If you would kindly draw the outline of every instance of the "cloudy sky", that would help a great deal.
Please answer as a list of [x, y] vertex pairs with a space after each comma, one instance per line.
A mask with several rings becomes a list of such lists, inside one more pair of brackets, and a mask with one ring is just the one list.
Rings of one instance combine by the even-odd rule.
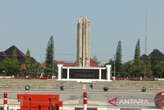
[[54, 36], [55, 50], [55, 59], [59, 60], [68, 61], [74, 61], [76, 58], [76, 49], [77, 27], [77, 21], [80, 16], [88, 16], [91, 22], [91, 56], [97, 56], [100, 61], [106, 61], [113, 57], [115, 52], [118, 41], [121, 40], [122, 42], [122, 57], [123, 61], [131, 60], [134, 55], [134, 49], [138, 38], [141, 42], [141, 52], [143, 55], [145, 48], [145, 18], [147, 15], [147, 28], [148, 44], [147, 46], [149, 54], [153, 49], [158, 49], [164, 52], [164, 0], [1, 0], [0, 3], [0, 52], [6, 49], [12, 45], [15, 45], [26, 54], [26, 49], [30, 49], [31, 55], [39, 61], [43, 62], [45, 58], [46, 48], [48, 40], [52, 34]]

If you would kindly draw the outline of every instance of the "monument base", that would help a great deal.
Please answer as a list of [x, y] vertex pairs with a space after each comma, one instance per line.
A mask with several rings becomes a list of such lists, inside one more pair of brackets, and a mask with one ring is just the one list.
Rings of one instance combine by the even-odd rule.
[[63, 65], [59, 64], [58, 65], [58, 81], [70, 81], [85, 82], [101, 81], [111, 81], [111, 73], [110, 75], [111, 71], [110, 73], [111, 69], [111, 65], [106, 65], [106, 67], [64, 67]]

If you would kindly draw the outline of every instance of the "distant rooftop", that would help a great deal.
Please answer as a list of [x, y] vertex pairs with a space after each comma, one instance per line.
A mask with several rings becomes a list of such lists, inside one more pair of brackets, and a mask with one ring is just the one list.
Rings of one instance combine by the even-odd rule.
[[24, 62], [26, 58], [25, 54], [21, 51], [14, 45], [10, 47], [4, 51], [0, 51], [0, 61], [1, 61], [7, 58], [11, 58], [13, 56], [13, 52], [16, 48], [17, 56], [18, 60], [22, 62]]
[[[73, 63], [69, 62], [61, 61], [56, 61], [55, 59], [54, 63], [59, 64], [63, 64], [63, 66], [68, 67], [73, 67], [77, 66], [76, 63], [77, 62], [71, 62]], [[90, 67], [99, 67], [99, 65], [94, 62], [93, 59], [90, 59]], [[42, 66], [46, 66], [46, 65], [45, 61], [42, 65]]]
[[164, 61], [164, 54], [160, 51], [158, 49], [154, 49], [148, 56], [146, 55], [145, 54], [141, 56], [141, 59], [145, 60], [144, 61], [148, 60], [148, 57], [149, 57], [154, 61], [158, 61], [156, 62], [163, 61]]

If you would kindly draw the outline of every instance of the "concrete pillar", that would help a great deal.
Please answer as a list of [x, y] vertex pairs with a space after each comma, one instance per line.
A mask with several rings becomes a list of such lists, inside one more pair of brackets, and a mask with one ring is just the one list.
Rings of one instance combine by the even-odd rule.
[[99, 69], [99, 80], [101, 80], [102, 76], [102, 71], [100, 67]]
[[80, 17], [77, 25], [77, 66], [80, 66], [81, 68], [82, 64], [82, 47], [83, 49], [82, 42], [82, 27], [83, 19], [84, 18]]
[[88, 67], [90, 66], [90, 22], [86, 16], [85, 21], [85, 58], [86, 62], [85, 60], [86, 64], [85, 66]]
[[58, 80], [61, 80], [61, 76], [62, 68], [63, 65], [61, 64], [56, 65], [58, 66]]
[[70, 69], [68, 66], [67, 71], [67, 79], [69, 79]]
[[90, 53], [91, 49], [91, 45], [90, 40], [91, 42], [91, 36], [90, 38], [91, 34], [91, 33], [90, 29], [91, 31], [90, 22], [88, 19], [88, 64], [90, 67], [90, 55], [91, 51]]
[[82, 66], [85, 67], [86, 65], [86, 60], [85, 62], [86, 58], [86, 26], [85, 19], [83, 17], [82, 30], [82, 60], [83, 58], [82, 62]]
[[107, 75], [106, 73], [107, 77], [107, 81], [111, 81], [111, 65], [106, 65], [107, 71]]

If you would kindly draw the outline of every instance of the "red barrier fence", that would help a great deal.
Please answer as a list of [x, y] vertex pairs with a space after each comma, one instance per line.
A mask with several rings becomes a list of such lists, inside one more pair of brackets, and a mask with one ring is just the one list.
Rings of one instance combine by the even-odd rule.
[[18, 110], [58, 110], [60, 109], [58, 108], [63, 106], [63, 102], [59, 100], [59, 95], [55, 95], [43, 94], [18, 94], [17, 97], [20, 102], [20, 109]]

